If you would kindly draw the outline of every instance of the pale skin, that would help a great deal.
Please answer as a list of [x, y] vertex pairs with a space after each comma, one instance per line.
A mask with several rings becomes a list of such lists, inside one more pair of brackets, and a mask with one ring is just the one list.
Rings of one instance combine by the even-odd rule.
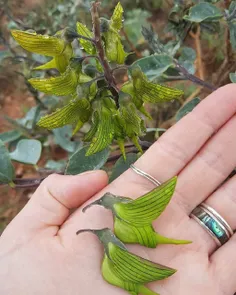
[[[212, 295], [233, 295], [236, 290], [236, 235], [217, 251], [215, 241], [189, 216], [193, 208], [205, 200], [225, 218], [233, 229], [236, 230], [236, 176], [219, 187], [236, 165], [236, 85], [227, 85], [210, 95], [189, 114], [166, 132], [134, 165], [150, 174], [162, 182], [178, 174], [178, 181], [176, 191], [167, 209], [154, 224], [156, 230], [163, 235], [175, 238], [192, 240], [193, 244], [180, 246], [170, 245], [162, 245], [155, 249], [148, 249], [137, 245], [127, 246], [131, 251], [141, 256], [177, 269], [179, 271], [167, 280], [152, 283], [148, 286], [154, 291], [163, 295], [197, 295], [201, 294]], [[98, 171], [75, 176], [67, 176], [53, 175], [48, 177], [37, 190], [27, 205], [7, 227], [0, 239], [0, 294], [9, 295], [40, 295], [44, 294], [57, 295], [77, 294], [118, 295], [128, 294], [127, 292], [106, 283], [101, 277], [100, 266], [103, 253], [102, 247], [94, 235], [87, 233], [76, 237], [76, 231], [85, 228], [95, 228], [112, 227], [111, 212], [96, 206], [84, 213], [80, 210], [95, 198], [99, 198], [106, 192], [135, 198], [154, 188], [154, 185], [144, 178], [135, 174], [132, 170], [128, 170], [119, 178], [108, 186], [106, 172]], [[72, 208], [77, 210], [70, 214]]]

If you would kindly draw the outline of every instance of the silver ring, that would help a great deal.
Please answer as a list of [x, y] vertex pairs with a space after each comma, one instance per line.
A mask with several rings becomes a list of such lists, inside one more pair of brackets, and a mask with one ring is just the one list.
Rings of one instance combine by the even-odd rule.
[[[234, 233], [231, 227], [219, 213], [211, 207], [209, 206], [205, 203], [202, 203], [194, 209], [190, 215], [191, 219], [192, 218], [199, 224], [209, 233], [216, 243], [218, 247], [219, 247], [225, 244], [234, 234]], [[132, 164], [131, 163], [130, 168], [136, 173], [144, 177], [157, 186], [161, 185], [161, 182], [156, 179], [147, 173], [138, 168]]]
[[147, 173], [136, 167], [132, 164], [131, 163], [130, 167], [133, 171], [139, 175], [140, 175], [144, 177], [157, 186], [161, 185], [161, 182], [156, 179]]
[[232, 237], [234, 233], [232, 229], [228, 223], [226, 222], [224, 218], [211, 207], [204, 203], [202, 203], [194, 209], [190, 215], [191, 219], [192, 218], [207, 231], [214, 240], [216, 243], [218, 247], [219, 247], [223, 245]]

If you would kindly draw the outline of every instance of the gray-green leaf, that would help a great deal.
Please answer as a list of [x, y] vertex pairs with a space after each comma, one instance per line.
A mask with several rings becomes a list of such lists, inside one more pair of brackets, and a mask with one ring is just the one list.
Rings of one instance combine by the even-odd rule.
[[42, 147], [41, 142], [37, 140], [33, 139], [21, 139], [17, 144], [16, 149], [12, 152], [10, 154], [11, 159], [18, 162], [35, 165], [38, 161], [41, 155]]
[[56, 161], [52, 160], [48, 160], [45, 166], [46, 170], [47, 169], [53, 170], [59, 172], [63, 172], [66, 166], [66, 160], [62, 160]]
[[214, 5], [210, 3], [208, 3], [202, 2], [190, 8], [189, 13], [189, 15], [184, 16], [184, 19], [187, 20], [191, 22], [199, 23], [205, 21], [209, 22], [213, 21], [217, 21], [223, 17], [223, 14], [219, 8]]
[[138, 158], [137, 154], [133, 153], [129, 153], [128, 155], [127, 153], [126, 162], [123, 157], [123, 156], [120, 157], [115, 164], [113, 168], [112, 173], [110, 177], [110, 182], [114, 181], [117, 178], [123, 173], [127, 170], [129, 169], [130, 165], [134, 163]]
[[230, 73], [229, 76], [232, 83], [236, 83], [236, 72], [234, 73]]
[[0, 140], [0, 182], [3, 183], [8, 183], [12, 182], [15, 176], [14, 169], [13, 165], [12, 165], [9, 153], [3, 142], [3, 141]]
[[156, 54], [148, 57], [142, 58], [137, 61], [133, 63], [131, 67], [139, 66], [148, 78], [149, 80], [153, 80], [158, 77], [162, 75], [167, 69], [174, 65], [173, 63], [173, 59], [169, 56], [165, 54]]
[[109, 148], [102, 150], [103, 151], [97, 153], [90, 156], [86, 156], [86, 153], [88, 149], [88, 147], [82, 147], [84, 148], [79, 148], [71, 157], [69, 160], [66, 170], [65, 174], [75, 175], [84, 172], [91, 170], [96, 170], [101, 168], [106, 162], [109, 156], [110, 152]]
[[68, 125], [66, 126], [52, 130], [53, 133], [55, 137], [55, 141], [60, 147], [69, 152], [74, 153], [76, 149], [77, 148], [78, 148], [77, 142], [75, 142], [71, 141], [72, 133], [72, 127]]
[[147, 11], [140, 9], [134, 9], [132, 10], [127, 11], [124, 23], [124, 28], [132, 43], [135, 44], [142, 43], [139, 41], [143, 41], [143, 37], [141, 33], [140, 34], [142, 26], [146, 24], [147, 22], [147, 18], [150, 17], [150, 13], [147, 12]]
[[33, 107], [26, 113], [25, 117], [21, 118], [16, 120], [19, 124], [27, 129], [33, 129], [36, 123], [39, 119], [41, 115], [40, 114], [41, 108], [38, 104], [38, 106]]
[[236, 22], [235, 20], [230, 22], [229, 23], [230, 39], [231, 44], [233, 49], [236, 50]]
[[185, 67], [191, 74], [194, 74], [195, 72], [195, 68], [194, 63], [196, 58], [196, 54], [195, 50], [189, 47], [182, 47], [181, 54], [180, 58], [179, 56], [179, 61], [181, 65]]
[[190, 112], [199, 104], [201, 100], [197, 97], [195, 98], [184, 105], [178, 112], [176, 116], [176, 121], [178, 121]]
[[0, 140], [4, 141], [2, 142], [5, 143], [11, 142], [18, 139], [22, 136], [22, 133], [17, 130], [10, 130], [12, 131], [8, 131], [0, 134]]

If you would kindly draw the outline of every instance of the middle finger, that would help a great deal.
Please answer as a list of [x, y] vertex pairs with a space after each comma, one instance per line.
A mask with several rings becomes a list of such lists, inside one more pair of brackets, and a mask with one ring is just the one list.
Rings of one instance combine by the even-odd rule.
[[236, 115], [231, 120], [226, 123], [205, 145], [179, 175], [178, 182], [175, 195], [174, 200], [183, 207], [188, 215], [190, 214], [193, 209], [207, 198], [228, 176], [236, 166], [236, 140], [234, 135], [236, 127]]

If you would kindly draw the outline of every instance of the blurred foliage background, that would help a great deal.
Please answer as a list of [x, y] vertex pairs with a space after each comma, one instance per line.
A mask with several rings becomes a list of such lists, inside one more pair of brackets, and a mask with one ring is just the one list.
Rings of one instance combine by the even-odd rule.
[[[152, 26], [167, 50], [177, 49], [175, 55], [179, 62], [187, 68], [189, 72], [217, 87], [230, 83], [229, 74], [234, 79], [233, 73], [236, 71], [235, 54], [230, 42], [230, 33], [228, 25], [224, 21], [220, 24], [216, 22], [207, 22], [195, 25], [190, 29], [182, 18], [184, 14], [191, 6], [202, 1], [144, 0], [120, 0], [125, 10], [124, 21], [124, 28], [121, 32], [126, 51], [132, 53], [127, 60], [127, 66], [143, 57], [142, 66], [150, 78], [184, 90], [185, 95], [182, 100], [155, 106], [147, 106], [154, 120], [147, 120], [148, 131], [146, 136], [141, 140], [145, 142], [154, 142], [163, 132], [174, 124], [188, 109], [182, 108], [191, 101], [192, 107], [209, 94], [209, 90], [173, 74], [169, 75], [157, 75], [158, 69], [149, 57], [152, 52], [150, 45], [144, 38], [141, 32], [143, 26], [147, 27]], [[46, 102], [49, 109], [53, 109], [60, 104], [60, 100], [55, 96], [48, 97], [32, 89], [26, 79], [34, 75], [33, 68], [46, 62], [45, 58], [36, 54], [31, 54], [19, 47], [10, 35], [10, 29], [32, 29], [41, 34], [53, 34], [57, 31], [68, 26], [73, 28], [78, 20], [91, 28], [90, 0], [47, 0], [27, 0], [23, 1], [15, 0], [0, 0], [0, 132], [11, 138], [8, 142], [10, 146], [15, 147], [19, 138], [18, 133], [6, 133], [14, 127], [22, 130], [32, 137], [36, 139], [40, 136], [34, 128], [37, 115], [37, 105], [40, 100]], [[50, 172], [63, 170], [66, 160], [78, 148], [78, 144], [70, 140], [71, 128], [66, 128], [50, 133], [43, 145], [43, 152], [37, 166], [14, 163], [17, 179], [43, 178]], [[0, 232], [26, 203], [35, 189], [27, 185], [13, 190], [7, 186], [0, 186]], [[109, 0], [102, 0], [101, 16], [110, 17], [117, 1]], [[113, 154], [105, 168], [109, 172], [119, 155], [114, 145]], [[228, 9], [232, 1], [205, 1], [215, 3], [219, 9]], [[181, 32], [183, 42], [179, 48], [174, 48], [176, 38]], [[116, 80], [122, 83], [127, 80], [126, 72], [120, 73]], [[132, 152], [131, 158], [135, 160], [134, 149], [131, 144], [127, 151]], [[83, 55], [82, 51], [78, 48], [78, 56]]]

